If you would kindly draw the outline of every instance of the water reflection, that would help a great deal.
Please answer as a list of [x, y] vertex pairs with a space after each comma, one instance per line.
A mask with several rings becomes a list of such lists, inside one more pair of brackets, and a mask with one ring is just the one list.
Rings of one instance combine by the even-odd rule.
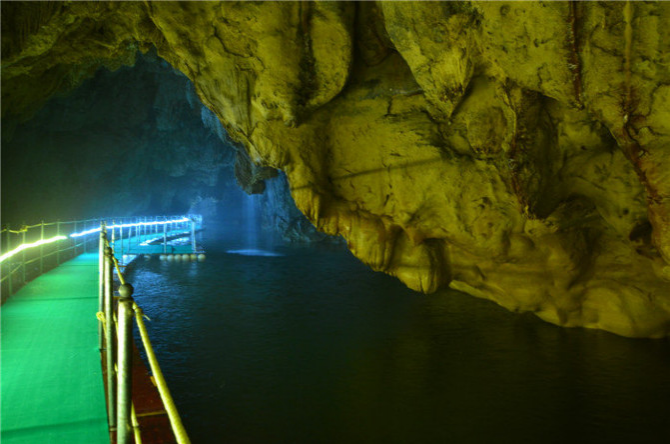
[[511, 314], [491, 303], [450, 291], [428, 296], [411, 292], [393, 278], [370, 271], [347, 252], [339, 249], [311, 249], [267, 248], [285, 254], [282, 258], [225, 254], [232, 249], [242, 249], [237, 241], [204, 240], [209, 260], [187, 266], [153, 261], [139, 263], [132, 277], [138, 301], [151, 318], [152, 339], [193, 441], [241, 443], [422, 443], [451, 442], [460, 443], [508, 441], [552, 443], [579, 440], [598, 442], [659, 442], [670, 437], [666, 422], [670, 409], [670, 348], [666, 340], [631, 340], [596, 331], [562, 329], [544, 323], [530, 315]]
[[227, 250], [226, 252], [230, 254], [237, 254], [247, 256], [256, 256], [275, 257], [279, 257], [284, 255], [276, 252], [257, 249], [237, 249], [235, 250]]

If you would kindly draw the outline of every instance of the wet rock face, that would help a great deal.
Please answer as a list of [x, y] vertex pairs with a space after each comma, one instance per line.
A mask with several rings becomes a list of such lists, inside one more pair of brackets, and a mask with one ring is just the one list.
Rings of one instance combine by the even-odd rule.
[[27, 115], [53, 92], [75, 85], [93, 65], [131, 63], [130, 51], [156, 46], [159, 55], [191, 79], [202, 102], [217, 115], [232, 138], [242, 144], [253, 163], [284, 170], [298, 208], [323, 232], [342, 235], [355, 255], [375, 269], [392, 274], [416, 290], [431, 292], [447, 286], [492, 300], [514, 311], [530, 311], [558, 325], [599, 328], [629, 336], [666, 336], [670, 330], [670, 96], [670, 30], [670, 5], [663, 2], [469, 2], [297, 3], [124, 2], [96, 7], [77, 3], [27, 9], [3, 7], [3, 114]]

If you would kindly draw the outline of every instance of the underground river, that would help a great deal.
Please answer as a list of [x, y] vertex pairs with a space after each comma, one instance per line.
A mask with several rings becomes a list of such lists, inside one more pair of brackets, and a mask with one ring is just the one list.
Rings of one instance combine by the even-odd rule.
[[205, 263], [138, 260], [129, 276], [138, 303], [149, 317], [150, 336], [193, 443], [479, 443], [502, 442], [537, 443], [589, 442], [608, 443], [670, 443], [670, 343], [666, 340], [632, 340], [599, 331], [559, 328], [541, 321], [530, 314], [513, 314], [492, 303], [450, 290], [427, 296], [410, 291], [394, 278], [370, 270], [341, 246], [294, 247], [256, 238], [254, 248], [274, 255], [249, 255], [230, 252], [248, 249], [247, 237], [229, 230], [207, 230], [200, 239], [208, 254]]

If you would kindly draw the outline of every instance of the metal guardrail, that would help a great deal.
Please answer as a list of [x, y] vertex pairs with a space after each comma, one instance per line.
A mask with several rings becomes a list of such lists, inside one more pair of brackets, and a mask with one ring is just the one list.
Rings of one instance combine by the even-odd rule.
[[6, 299], [27, 282], [81, 253], [93, 251], [97, 244], [97, 237], [103, 223], [107, 226], [114, 241], [121, 240], [120, 247], [121, 255], [131, 247], [130, 243], [141, 238], [141, 235], [166, 233], [178, 228], [180, 224], [183, 229], [193, 228], [195, 224], [202, 223], [202, 218], [198, 215], [168, 216], [105, 218], [71, 221], [43, 222], [33, 225], [25, 225], [16, 230], [5, 226], [0, 233], [0, 284], [2, 288], [2, 301]]
[[[143, 318], [143, 313], [132, 297], [134, 289], [131, 284], [127, 283], [107, 235], [106, 229], [101, 229], [100, 234], [100, 293], [98, 318], [100, 323], [100, 343], [106, 354], [106, 372], [108, 392], [108, 413], [110, 429], [116, 429], [117, 444], [127, 444], [131, 442], [131, 434], [135, 436], [135, 444], [141, 444], [139, 425], [131, 399], [132, 375], [132, 319], [134, 315], [151, 370], [177, 442], [181, 444], [189, 444], [190, 440], [183, 425], [152, 347]], [[115, 307], [113, 293], [113, 272], [115, 268], [120, 284], [118, 289], [119, 297]]]
[[[110, 430], [117, 430], [117, 444], [129, 444], [133, 434], [136, 444], [141, 444], [139, 425], [131, 399], [132, 329], [132, 318], [134, 314], [150, 367], [174, 434], [179, 444], [190, 443], [148, 337], [142, 311], [132, 298], [133, 287], [126, 282], [112, 247], [118, 246], [121, 256], [132, 247], [131, 243], [162, 236], [165, 244], [169, 232], [176, 230], [190, 232], [193, 251], [195, 251], [195, 228], [203, 221], [200, 215], [123, 218], [41, 223], [36, 225], [24, 226], [17, 231], [5, 226], [0, 232], [0, 267], [3, 301], [28, 281], [57, 266], [62, 262], [85, 252], [93, 251], [97, 244], [99, 257], [99, 304], [97, 316], [99, 323], [99, 348], [106, 353], [106, 371], [108, 394], [108, 418]], [[114, 297], [114, 268], [120, 282], [118, 298]], [[72, 231], [67, 234], [66, 226], [72, 226]], [[111, 230], [111, 241], [107, 238]]]

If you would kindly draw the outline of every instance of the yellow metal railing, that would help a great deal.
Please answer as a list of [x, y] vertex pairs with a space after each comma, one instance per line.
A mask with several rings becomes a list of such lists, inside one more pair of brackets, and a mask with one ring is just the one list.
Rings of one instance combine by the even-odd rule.
[[[179, 444], [190, 444], [190, 440], [184, 427], [153, 349], [144, 320], [145, 314], [132, 298], [133, 286], [127, 283], [104, 228], [100, 231], [100, 250], [103, 254], [101, 261], [101, 297], [100, 304], [101, 310], [97, 315], [104, 332], [104, 338], [107, 367], [108, 409], [110, 428], [117, 430], [117, 444], [126, 444], [131, 442], [131, 432], [134, 436], [136, 444], [141, 444], [140, 427], [130, 393], [131, 381], [132, 319], [134, 315], [152, 374], [175, 437]], [[118, 288], [119, 296], [115, 309], [113, 305], [113, 280], [112, 269], [115, 269], [120, 283]], [[113, 341], [115, 335], [117, 340]]]
[[190, 441], [185, 430], [173, 399], [171, 395], [155, 354], [151, 345], [146, 327], [144, 323], [142, 310], [135, 304], [133, 306], [135, 313], [136, 321], [147, 356], [152, 373], [155, 379], [158, 390], [169, 418], [174, 433], [178, 443], [189, 443]]

